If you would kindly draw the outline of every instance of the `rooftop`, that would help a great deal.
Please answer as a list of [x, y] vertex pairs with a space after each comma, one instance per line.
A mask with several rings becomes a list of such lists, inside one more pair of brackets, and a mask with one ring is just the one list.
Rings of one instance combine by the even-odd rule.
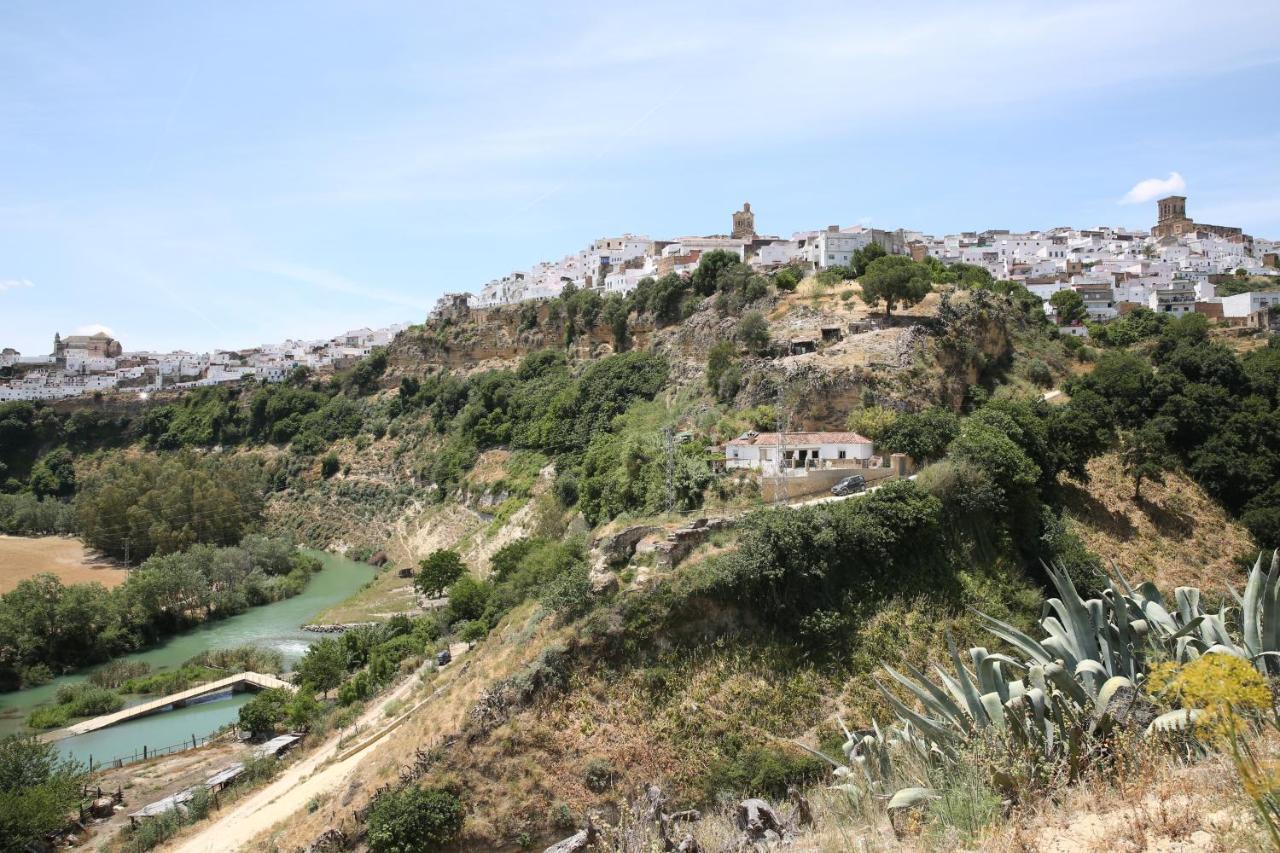
[[730, 441], [726, 445], [739, 446], [779, 446], [783, 444], [792, 445], [828, 444], [872, 444], [872, 440], [854, 432], [810, 432], [760, 433], [749, 431]]

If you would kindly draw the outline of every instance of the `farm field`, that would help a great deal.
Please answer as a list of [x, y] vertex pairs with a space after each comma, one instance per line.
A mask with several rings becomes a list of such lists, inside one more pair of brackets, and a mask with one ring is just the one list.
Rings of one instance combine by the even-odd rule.
[[22, 580], [46, 572], [53, 572], [66, 584], [98, 582], [109, 588], [119, 585], [128, 577], [128, 571], [91, 555], [79, 539], [59, 536], [23, 537], [0, 535], [0, 594], [10, 591]]

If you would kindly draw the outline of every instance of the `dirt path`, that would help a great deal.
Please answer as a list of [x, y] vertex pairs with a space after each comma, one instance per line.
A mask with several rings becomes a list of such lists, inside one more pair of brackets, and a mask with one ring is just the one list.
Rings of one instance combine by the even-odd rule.
[[[200, 826], [195, 834], [178, 840], [167, 848], [182, 853], [226, 853], [240, 849], [271, 828], [305, 806], [315, 796], [340, 790], [345, 777], [358, 767], [366, 749], [395, 729], [410, 715], [428, 701], [429, 697], [406, 708], [391, 720], [384, 719], [383, 708], [388, 702], [405, 699], [420, 683], [421, 668], [386, 694], [378, 697], [356, 722], [357, 730], [361, 732], [356, 742], [339, 746], [343, 733], [335, 733], [312, 753], [287, 769], [277, 778], [210, 822]], [[455, 644], [451, 649], [455, 665], [468, 649], [467, 644]]]

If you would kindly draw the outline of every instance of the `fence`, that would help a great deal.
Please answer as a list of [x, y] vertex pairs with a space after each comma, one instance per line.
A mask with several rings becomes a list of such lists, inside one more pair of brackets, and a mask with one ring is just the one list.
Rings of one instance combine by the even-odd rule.
[[88, 762], [90, 773], [96, 768], [101, 769], [108, 767], [117, 769], [127, 765], [196, 748], [226, 736], [229, 732], [219, 732], [203, 737], [198, 737], [193, 734], [190, 740], [174, 745], [159, 747], [151, 747], [144, 745], [140, 751], [129, 754], [116, 756], [105, 761], [95, 762], [94, 756], [90, 755]]

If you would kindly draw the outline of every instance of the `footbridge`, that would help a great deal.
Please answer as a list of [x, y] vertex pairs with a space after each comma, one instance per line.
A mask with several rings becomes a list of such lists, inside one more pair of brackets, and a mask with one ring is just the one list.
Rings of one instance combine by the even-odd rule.
[[111, 713], [78, 722], [49, 735], [47, 739], [54, 740], [84, 734], [171, 708], [180, 707], [202, 698], [231, 690], [237, 692], [249, 689], [256, 690], [278, 688], [293, 691], [297, 689], [294, 685], [275, 676], [253, 672], [242, 672]]

